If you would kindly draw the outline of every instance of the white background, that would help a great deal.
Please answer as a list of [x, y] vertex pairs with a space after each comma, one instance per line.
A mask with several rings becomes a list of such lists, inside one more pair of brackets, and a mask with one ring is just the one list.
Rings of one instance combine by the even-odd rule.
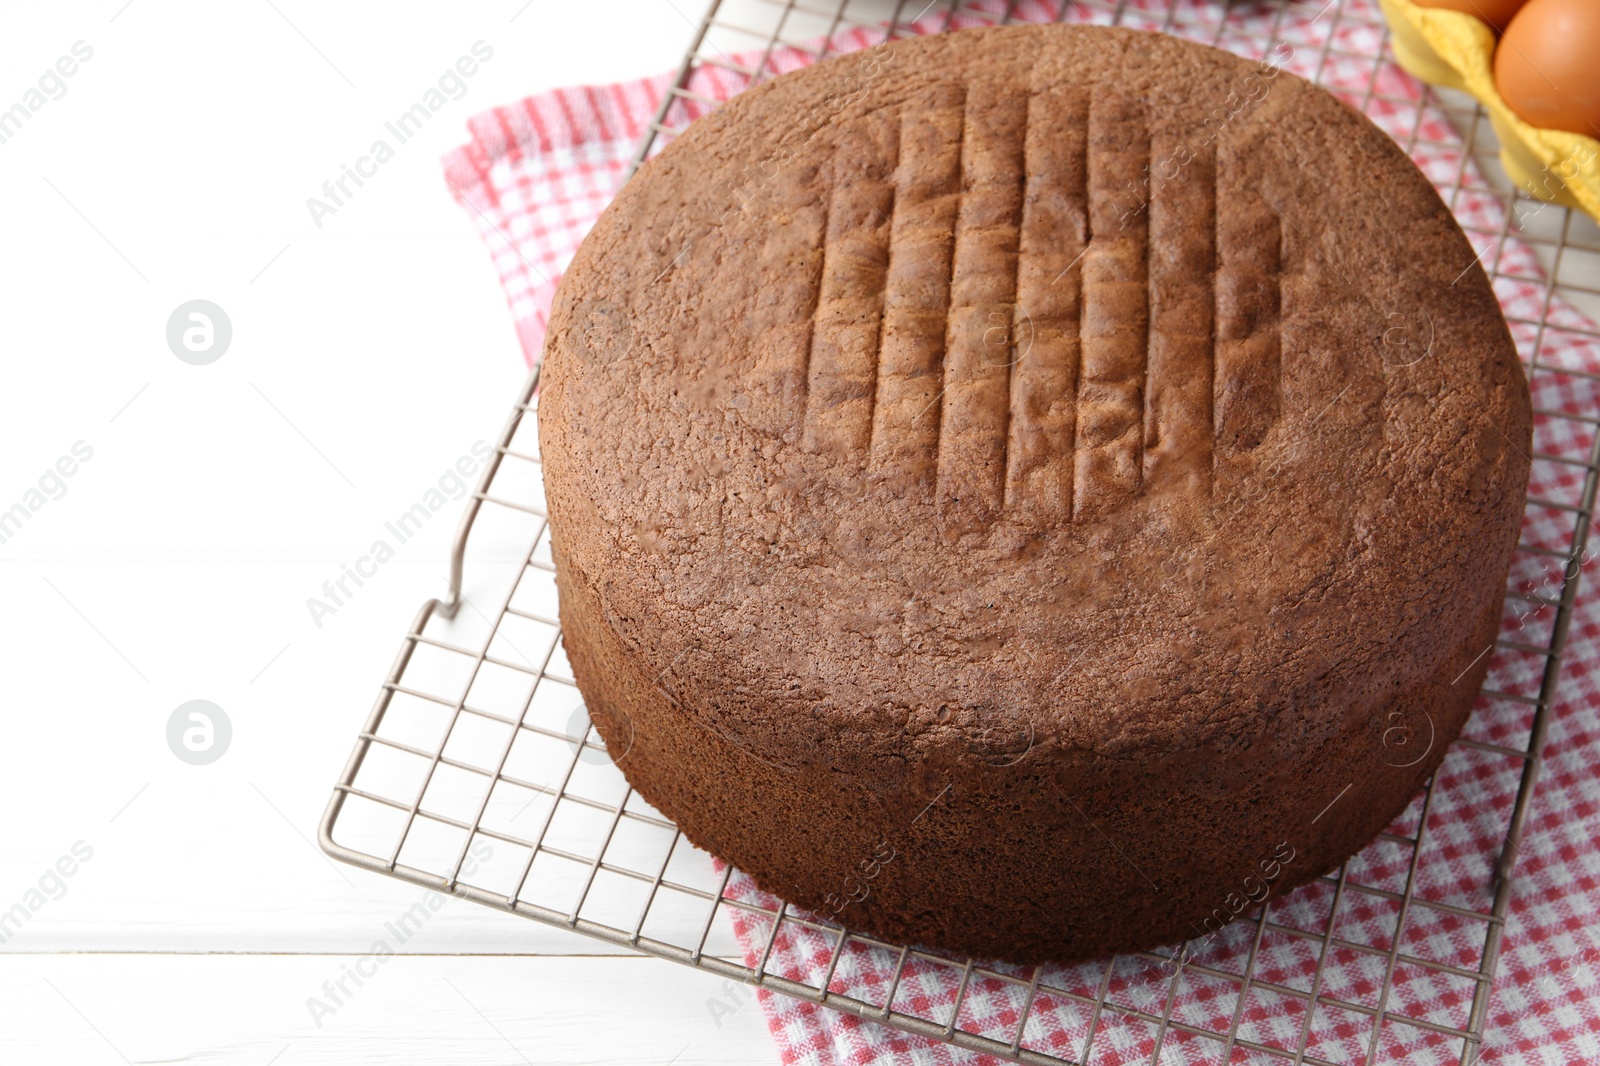
[[[76, 4], [8, 3], [0, 13], [0, 110], [13, 104], [79, 40], [94, 54], [0, 150], [0, 195], [7, 206], [0, 256], [7, 385], [0, 392], [0, 511], [16, 503], [79, 440], [94, 454], [0, 551], [0, 648], [7, 681], [0, 779], [0, 911], [20, 901], [78, 841], [94, 853], [0, 950], [0, 1062], [319, 1062], [628, 1063], [777, 1062], [755, 1003], [717, 1020], [707, 1005], [721, 983], [661, 961], [606, 955], [598, 943], [455, 901], [320, 1029], [305, 1003], [420, 896], [417, 888], [329, 863], [311, 843], [330, 789], [415, 608], [442, 589], [456, 502], [318, 629], [305, 604], [479, 440], [494, 440], [525, 371], [490, 258], [440, 178], [439, 155], [463, 142], [469, 115], [547, 87], [652, 74], [674, 67], [702, 10], [691, 0], [434, 4], [100, 0]], [[319, 230], [305, 205], [479, 39], [495, 50], [466, 88]], [[208, 367], [181, 363], [166, 346], [166, 321], [178, 304], [201, 297], [221, 305], [233, 324], [232, 346]], [[222, 760], [196, 768], [173, 757], [164, 734], [174, 708], [195, 698], [221, 705], [234, 730]]]

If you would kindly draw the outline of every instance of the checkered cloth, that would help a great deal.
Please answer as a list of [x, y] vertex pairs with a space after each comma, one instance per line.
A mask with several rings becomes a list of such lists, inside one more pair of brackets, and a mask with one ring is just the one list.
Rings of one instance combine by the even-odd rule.
[[[1321, 881], [1270, 903], [1270, 926], [1256, 939], [1257, 921], [1239, 920], [1201, 948], [1168, 1004], [1169, 969], [1141, 957], [1043, 969], [1044, 983], [1115, 1005], [1099, 1013], [1070, 998], [1039, 994], [1028, 1017], [1021, 1046], [1100, 1064], [1151, 1062], [1157, 1030], [1130, 1010], [1217, 1033], [1238, 1026], [1233, 1061], [1280, 1060], [1247, 1049], [1253, 1044], [1295, 1049], [1305, 1028], [1309, 1056], [1338, 1063], [1367, 1061], [1373, 1013], [1327, 1005], [1324, 997], [1458, 1030], [1467, 1026], [1484, 940], [1493, 869], [1516, 791], [1522, 760], [1488, 748], [1457, 744], [1439, 772], [1430, 806], [1419, 799], [1390, 831], [1411, 838], [1426, 819], [1426, 842], [1413, 872], [1410, 846], [1379, 840], [1349, 864], [1348, 881], [1390, 893], [1343, 891]], [[1600, 855], [1595, 848], [1600, 785], [1590, 767], [1600, 758], [1600, 587], [1592, 576], [1572, 613], [1538, 789], [1518, 854], [1514, 893], [1479, 1062], [1600, 1063]], [[1333, 90], [1395, 136], [1448, 199], [1491, 275], [1530, 375], [1535, 410], [1600, 416], [1600, 332], [1556, 295], [1520, 234], [1559, 220], [1559, 208], [1512, 207], [1482, 179], [1436, 97], [1390, 62], [1373, 0], [1323, 8], [1318, 0], [1305, 6], [1234, 3], [1220, 45], [1258, 60], [1277, 39], [1274, 61]], [[672, 78], [546, 92], [474, 118], [471, 143], [445, 158], [446, 177], [494, 257], [529, 363], [540, 353], [555, 284], [589, 227], [611, 199]], [[1531, 496], [1562, 506], [1529, 505], [1523, 543], [1513, 565], [1513, 588], [1533, 598], [1508, 601], [1503, 639], [1513, 646], [1495, 649], [1487, 688], [1531, 702], [1483, 696], [1465, 736], [1504, 749], [1525, 749], [1556, 611], [1538, 601], [1562, 598], [1564, 558], [1587, 517], [1560, 508], [1578, 503], [1594, 441], [1593, 423], [1544, 415], [1537, 419], [1534, 469]], [[786, 1064], [967, 1063], [981, 1056], [762, 991], [762, 1003]], [[961, 969], [913, 956], [898, 979], [894, 1009], [945, 1020], [958, 1000]], [[960, 999], [960, 1027], [1009, 1037], [1024, 1009], [1026, 985], [974, 976]], [[768, 971], [817, 984], [826, 977], [834, 939], [785, 922], [764, 963]], [[1461, 1061], [1460, 1039], [1393, 1021], [1381, 1027], [1374, 1062], [1430, 1064]], [[834, 967], [829, 988], [881, 1003], [893, 978], [894, 955], [852, 946]], [[1222, 1044], [1175, 1029], [1164, 1035], [1160, 1062], [1217, 1062]], [[1221, 7], [1177, 0], [1170, 32], [1210, 41]], [[711, 100], [724, 100], [748, 85], [746, 77], [713, 65], [701, 67], [688, 88]], [[1461, 973], [1402, 962], [1384, 980], [1408, 876], [1414, 896], [1446, 906], [1409, 908], [1400, 931], [1400, 954], [1457, 967]], [[762, 960], [771, 921], [730, 907], [750, 966]], [[1122, 25], [1161, 29], [1170, 14], [1165, 0], [1133, 0], [1123, 12]], [[1080, 7], [1014, 3], [1017, 20], [1092, 20]], [[1315, 1011], [1277, 987], [1310, 991], [1325, 931], [1332, 935]], [[778, 904], [735, 873], [725, 894], [775, 909]], [[814, 61], [806, 50], [782, 48], [767, 67], [780, 73]], [[873, 45], [875, 34], [853, 30], [830, 41], [835, 52]], [[678, 126], [705, 106], [686, 98], [675, 103], [667, 121]], [[1254, 949], [1251, 987], [1204, 972], [1244, 974]], [[945, 28], [942, 14], [917, 25], [925, 33]], [[1031, 971], [995, 966], [1026, 981]]]

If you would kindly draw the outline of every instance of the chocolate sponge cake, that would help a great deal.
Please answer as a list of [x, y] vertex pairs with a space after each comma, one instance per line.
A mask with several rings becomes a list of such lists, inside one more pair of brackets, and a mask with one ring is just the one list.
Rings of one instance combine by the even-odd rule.
[[566, 649], [593, 719], [630, 783], [690, 836], [795, 905], [885, 937], [1027, 962], [1144, 947], [1207, 935], [1251, 904], [1336, 868], [1401, 813], [1463, 726], [1488, 665], [1528, 481], [1531, 419], [1525, 380], [1493, 293], [1449, 212], [1408, 157], [1358, 113], [1292, 75], [1172, 38], [1111, 29], [1029, 26], [929, 36], [819, 64], [748, 92], [696, 123], [621, 189], [561, 282], [546, 345], [539, 424]]

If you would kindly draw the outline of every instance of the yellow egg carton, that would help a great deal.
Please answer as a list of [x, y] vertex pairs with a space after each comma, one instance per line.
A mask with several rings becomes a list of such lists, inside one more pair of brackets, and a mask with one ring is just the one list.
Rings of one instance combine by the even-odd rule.
[[1501, 161], [1512, 180], [1526, 193], [1561, 205], [1576, 208], [1600, 221], [1600, 141], [1577, 133], [1533, 127], [1513, 113], [1500, 96], [1493, 77], [1493, 58], [1497, 35], [1487, 23], [1472, 15], [1452, 10], [1422, 7], [1408, 0], [1379, 0], [1391, 30], [1395, 58], [1406, 71], [1426, 82], [1469, 93], [1485, 107], [1501, 146]]

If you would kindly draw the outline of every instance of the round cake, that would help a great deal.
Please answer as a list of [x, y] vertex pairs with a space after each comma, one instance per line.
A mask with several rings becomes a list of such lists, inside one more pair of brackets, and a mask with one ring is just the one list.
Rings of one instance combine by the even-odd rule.
[[1258, 902], [1334, 869], [1399, 816], [1463, 727], [1490, 659], [1529, 474], [1531, 415], [1524, 376], [1495, 298], [1470, 246], [1423, 175], [1388, 137], [1343, 103], [1287, 73], [1169, 37], [1104, 28], [1026, 26], [922, 37], [815, 65], [748, 92], [695, 123], [620, 190], [562, 279], [548, 332], [538, 420], [566, 651], [592, 717], [629, 783], [691, 838], [799, 908], [890, 940], [1022, 961], [1070, 959], [1209, 936]]

